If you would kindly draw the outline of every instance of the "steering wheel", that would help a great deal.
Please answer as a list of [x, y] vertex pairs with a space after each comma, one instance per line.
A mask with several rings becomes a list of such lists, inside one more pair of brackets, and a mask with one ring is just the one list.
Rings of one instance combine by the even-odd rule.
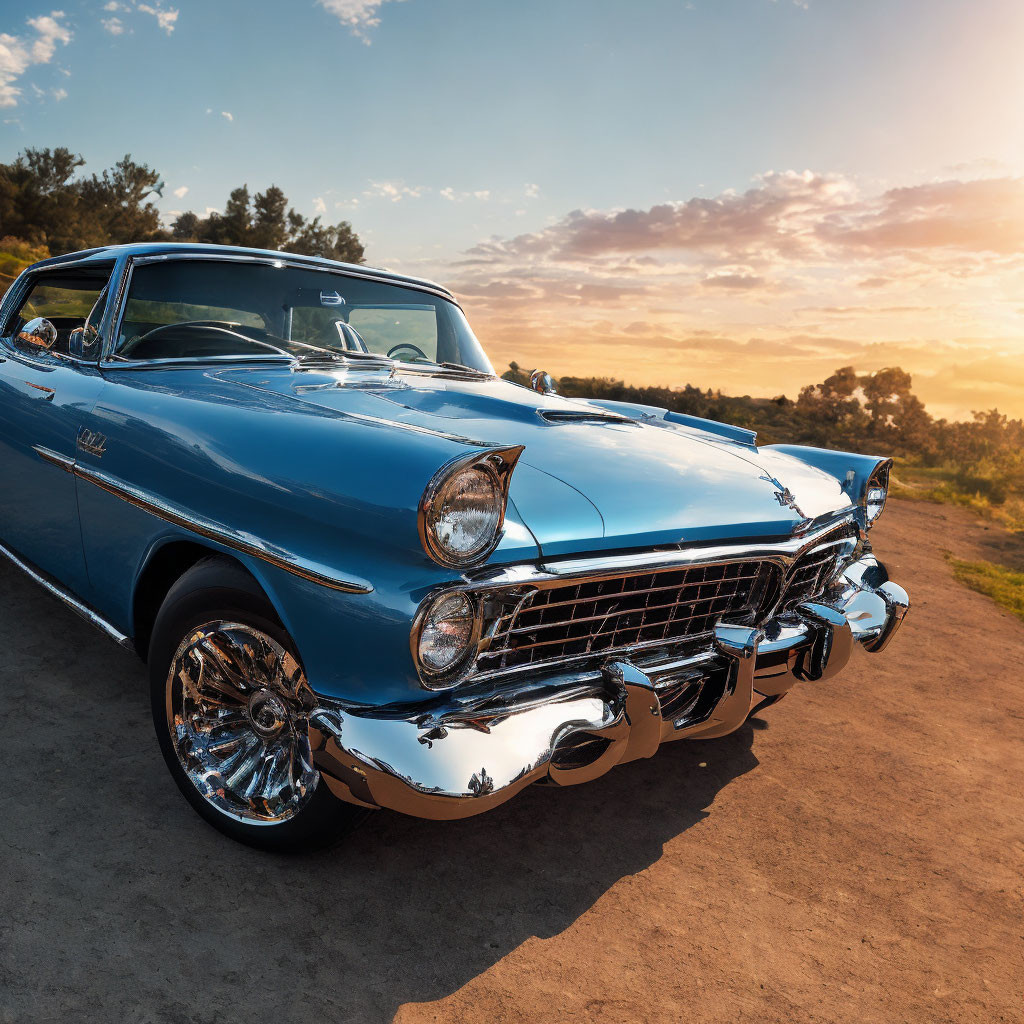
[[130, 339], [122, 348], [120, 352], [122, 356], [129, 354], [145, 342], [159, 337], [162, 333], [181, 329], [206, 331], [226, 335], [246, 346], [270, 351], [283, 355], [289, 355], [286, 351], [270, 343], [249, 337], [236, 329], [239, 325], [224, 321], [206, 320], [204, 321], [188, 321], [158, 326], [142, 335]]
[[[426, 353], [422, 351], [419, 347], [411, 343], [399, 343], [391, 348], [387, 353], [387, 357], [396, 359], [396, 353], [404, 349], [411, 351], [414, 356], [429, 362], [430, 360]], [[408, 360], [400, 360], [403, 361], [410, 361]]]

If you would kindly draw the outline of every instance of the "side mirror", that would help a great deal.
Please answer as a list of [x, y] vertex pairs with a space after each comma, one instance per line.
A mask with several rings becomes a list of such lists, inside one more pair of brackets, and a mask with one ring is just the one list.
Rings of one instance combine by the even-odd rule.
[[545, 371], [538, 369], [531, 371], [530, 380], [530, 386], [536, 391], [542, 394], [557, 394], [553, 379], [550, 374]]
[[50, 321], [42, 317], [36, 317], [24, 324], [16, 337], [16, 341], [32, 350], [48, 352], [57, 342], [57, 330]]
[[84, 345], [85, 327], [74, 328], [70, 333], [68, 344], [68, 351], [70, 356], [77, 359], [82, 359], [84, 354]]
[[96, 353], [94, 351], [99, 341], [99, 333], [96, 327], [87, 322], [83, 327], [74, 328], [70, 333], [68, 344], [68, 354], [73, 358], [84, 360], [84, 359], [95, 358]]

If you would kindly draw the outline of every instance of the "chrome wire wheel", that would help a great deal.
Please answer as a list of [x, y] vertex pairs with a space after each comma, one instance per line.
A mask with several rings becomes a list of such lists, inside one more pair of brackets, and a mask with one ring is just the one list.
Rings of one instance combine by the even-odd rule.
[[302, 810], [315, 793], [320, 775], [313, 765], [308, 718], [317, 705], [301, 668], [294, 657], [269, 635], [249, 625], [217, 620], [192, 629], [173, 656], [166, 683], [166, 712], [171, 741], [180, 765], [197, 791], [217, 810], [232, 819], [252, 825], [275, 825], [290, 820]]

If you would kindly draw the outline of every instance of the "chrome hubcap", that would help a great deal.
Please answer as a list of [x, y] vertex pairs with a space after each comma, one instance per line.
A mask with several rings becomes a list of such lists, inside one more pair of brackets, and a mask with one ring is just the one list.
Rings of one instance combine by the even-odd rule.
[[249, 699], [248, 706], [248, 714], [253, 727], [261, 736], [268, 738], [278, 735], [287, 724], [288, 720], [288, 711], [283, 701], [267, 690], [260, 690]]
[[249, 824], [278, 824], [295, 816], [312, 796], [320, 777], [313, 764], [307, 718], [317, 705], [300, 666], [284, 648], [264, 632], [243, 624], [215, 620], [196, 629], [178, 646], [167, 679], [167, 718], [178, 761], [199, 793], [221, 813]]

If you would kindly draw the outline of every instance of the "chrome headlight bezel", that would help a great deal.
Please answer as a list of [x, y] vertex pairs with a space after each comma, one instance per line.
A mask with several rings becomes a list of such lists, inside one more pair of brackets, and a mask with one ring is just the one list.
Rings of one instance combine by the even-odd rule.
[[[443, 466], [429, 482], [420, 501], [418, 512], [418, 529], [423, 548], [432, 560], [445, 567], [461, 569], [477, 565], [486, 560], [497, 546], [503, 536], [505, 515], [512, 472], [524, 446], [514, 446], [507, 448], [494, 448], [460, 457]], [[494, 487], [494, 524], [490, 534], [471, 550], [463, 553], [446, 546], [437, 529], [444, 494], [462, 474], [484, 473]]]
[[879, 463], [871, 473], [866, 482], [862, 501], [865, 517], [865, 527], [870, 530], [877, 522], [884, 511], [888, 495], [890, 474], [893, 464], [893, 459], [885, 459]]
[[[479, 602], [471, 591], [455, 588], [443, 588], [432, 593], [422, 602], [415, 616], [410, 636], [410, 648], [422, 685], [429, 689], [448, 689], [463, 679], [474, 663], [479, 651], [482, 623]], [[440, 668], [431, 667], [422, 656], [422, 646], [425, 631], [431, 620], [432, 613], [444, 602], [453, 598], [462, 598], [472, 617], [471, 628], [461, 654], [446, 665]]]

